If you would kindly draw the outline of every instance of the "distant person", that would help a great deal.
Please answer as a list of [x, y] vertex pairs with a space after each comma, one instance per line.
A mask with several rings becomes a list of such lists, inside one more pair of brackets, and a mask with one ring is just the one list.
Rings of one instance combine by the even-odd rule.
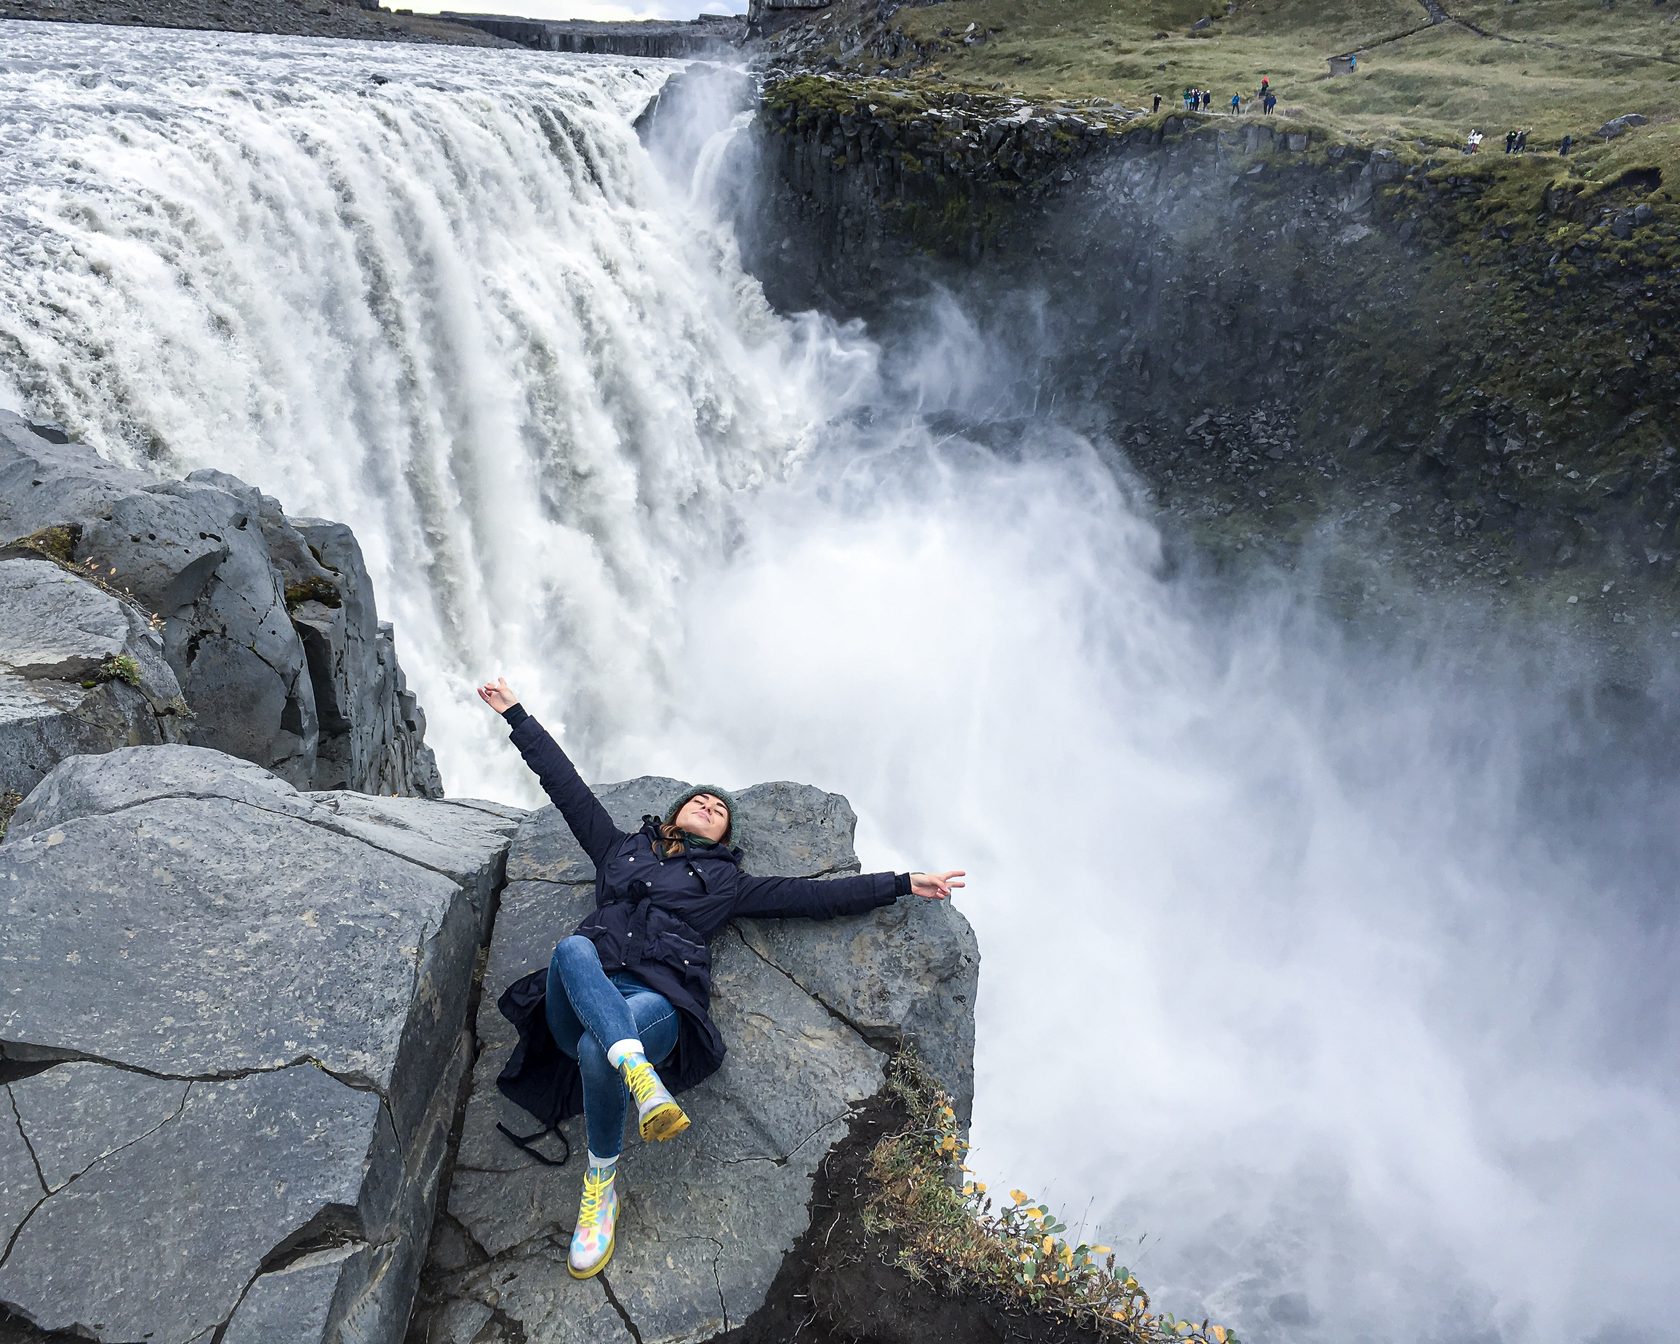
[[1512, 153], [1516, 144], [1518, 132], [1514, 130], [1508, 132], [1505, 138], [1504, 151], [1507, 155]]
[[1526, 152], [1528, 136], [1528, 129], [1523, 129], [1517, 133], [1514, 148], [1514, 152], [1521, 154]]
[[1239, 113], [1241, 105], [1241, 95], [1234, 93], [1230, 100], [1230, 112], [1234, 115]]
[[1263, 101], [1263, 113], [1270, 116], [1278, 101], [1276, 94], [1268, 91]]
[[1573, 136], [1566, 134], [1559, 143], [1559, 155], [1568, 156], [1573, 143]]
[[1473, 129], [1468, 135], [1463, 153], [1472, 154], [1476, 153], [1480, 143], [1484, 137], [1479, 131]]
[[1153, 102], [1152, 113], [1158, 113], [1162, 103], [1162, 95], [1156, 92], [1153, 96]]
[[1350, 72], [1355, 72], [1357, 69], [1357, 64], [1358, 60], [1357, 53], [1352, 53], [1349, 58], [1350, 66]]
[[1260, 85], [1260, 93], [1263, 100], [1270, 88], [1269, 81], [1269, 77], [1263, 76]]
[[1183, 95], [1183, 100], [1186, 112], [1193, 110], [1195, 105], [1196, 91], [1187, 85]]

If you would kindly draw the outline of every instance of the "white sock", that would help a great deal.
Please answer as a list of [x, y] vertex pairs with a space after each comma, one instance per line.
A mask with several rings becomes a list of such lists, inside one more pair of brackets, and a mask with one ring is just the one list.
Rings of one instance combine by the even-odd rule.
[[638, 1038], [625, 1038], [614, 1043], [605, 1051], [607, 1061], [615, 1068], [621, 1067], [625, 1057], [631, 1054], [644, 1055], [643, 1045]]
[[611, 1170], [615, 1169], [618, 1158], [617, 1154], [611, 1157], [602, 1158], [589, 1150], [588, 1155], [588, 1164], [591, 1168], [595, 1168]]

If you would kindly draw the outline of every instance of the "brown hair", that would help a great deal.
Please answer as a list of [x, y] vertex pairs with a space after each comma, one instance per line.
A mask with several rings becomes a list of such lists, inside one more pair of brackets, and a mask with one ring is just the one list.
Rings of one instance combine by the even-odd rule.
[[683, 837], [685, 833], [673, 823], [664, 823], [658, 828], [662, 843], [661, 848], [665, 857], [674, 857], [683, 852], [685, 845]]

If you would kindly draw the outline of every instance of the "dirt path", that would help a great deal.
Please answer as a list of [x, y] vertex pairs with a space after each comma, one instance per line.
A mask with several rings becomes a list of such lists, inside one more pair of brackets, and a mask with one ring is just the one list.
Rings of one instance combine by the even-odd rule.
[[1452, 23], [1481, 38], [1515, 45], [1534, 46], [1571, 55], [1587, 55], [1635, 61], [1645, 61], [1680, 65], [1680, 59], [1653, 52], [1631, 52], [1593, 46], [1574, 45], [1538, 38], [1520, 38], [1484, 28], [1469, 20], [1449, 12], [1436, 0], [1418, 0], [1432, 15], [1439, 14], [1441, 19], [1432, 19], [1432, 23], [1444, 21]]

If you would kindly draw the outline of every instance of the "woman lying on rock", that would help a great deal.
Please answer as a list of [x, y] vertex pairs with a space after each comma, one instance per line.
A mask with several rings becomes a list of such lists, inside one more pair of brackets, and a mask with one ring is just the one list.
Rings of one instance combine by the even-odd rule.
[[567, 1267], [576, 1279], [599, 1274], [613, 1253], [619, 1203], [615, 1180], [629, 1098], [634, 1097], [642, 1139], [667, 1141], [689, 1128], [689, 1119], [671, 1095], [708, 1077], [721, 1064], [726, 1048], [709, 1014], [711, 960], [706, 941], [731, 918], [793, 916], [823, 918], [863, 913], [912, 893], [928, 899], [948, 898], [963, 872], [876, 874], [822, 880], [749, 876], [741, 870], [731, 795], [714, 785], [689, 789], [672, 802], [663, 819], [649, 815], [633, 834], [620, 831], [554, 740], [501, 680], [478, 687], [479, 696], [508, 721], [512, 739], [596, 868], [596, 909], [555, 948], [551, 964], [508, 987], [498, 1005], [519, 1030], [519, 1041], [497, 1083], [505, 1095], [552, 1126], [582, 1110], [590, 1153]]

